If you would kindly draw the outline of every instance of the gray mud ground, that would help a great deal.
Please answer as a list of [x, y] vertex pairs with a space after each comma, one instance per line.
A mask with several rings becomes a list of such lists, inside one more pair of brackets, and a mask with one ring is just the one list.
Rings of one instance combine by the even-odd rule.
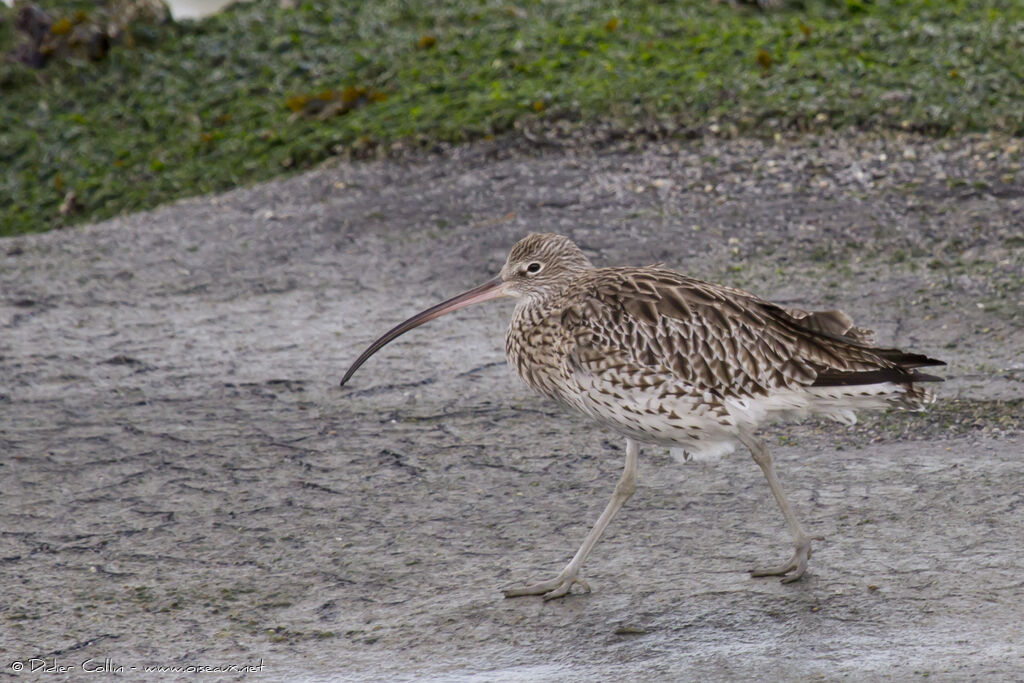
[[[773, 142], [710, 140], [634, 151], [500, 150], [496, 143], [417, 160], [335, 165], [313, 173], [76, 230], [0, 241], [0, 649], [4, 676], [18, 678], [12, 662], [40, 658], [78, 678], [87, 660], [145, 679], [144, 666], [257, 667], [276, 680], [446, 680], [871, 679], [1024, 679], [1024, 524], [1022, 390], [1024, 383], [1024, 185], [1017, 142], [993, 139], [930, 140], [835, 137]], [[639, 487], [583, 569], [594, 591], [558, 601], [501, 598], [499, 587], [552, 575], [567, 561], [607, 500], [623, 462], [622, 441], [530, 394], [503, 364], [503, 330], [511, 307], [502, 303], [466, 310], [408, 335], [374, 358], [345, 390], [336, 385], [347, 365], [369, 340], [409, 314], [494, 275], [513, 241], [532, 230], [561, 231], [574, 237], [599, 265], [665, 262], [689, 273], [742, 286], [794, 306], [844, 309], [889, 343], [947, 359], [949, 379], [930, 413], [869, 416], [853, 429], [816, 421], [768, 430], [780, 475], [808, 531], [822, 535], [806, 578], [793, 586], [747, 576], [750, 565], [780, 560], [791, 552], [783, 522], [758, 469], [743, 451], [717, 463], [678, 465], [659, 448], [644, 449]]]

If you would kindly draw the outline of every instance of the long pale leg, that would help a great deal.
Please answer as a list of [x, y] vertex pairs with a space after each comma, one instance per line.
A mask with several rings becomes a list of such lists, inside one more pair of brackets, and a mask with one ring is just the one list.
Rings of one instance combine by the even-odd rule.
[[578, 583], [588, 592], [590, 587], [579, 576], [580, 568], [606, 527], [627, 499], [635, 492], [638, 464], [639, 444], [631, 439], [627, 439], [625, 464], [623, 472], [615, 488], [610, 501], [568, 565], [555, 578], [521, 588], [505, 590], [504, 594], [506, 598], [530, 595], [543, 595], [545, 600], [566, 596], [574, 584]]
[[750, 434], [743, 434], [740, 439], [750, 451], [755, 461], [761, 468], [768, 482], [772, 492], [785, 518], [787, 526], [794, 540], [795, 550], [790, 560], [774, 567], [752, 570], [751, 575], [755, 577], [768, 576], [784, 576], [782, 583], [789, 583], [799, 580], [806, 571], [808, 561], [811, 556], [811, 538], [803, 531], [792, 510], [777, 478], [768, 450], [762, 440]]

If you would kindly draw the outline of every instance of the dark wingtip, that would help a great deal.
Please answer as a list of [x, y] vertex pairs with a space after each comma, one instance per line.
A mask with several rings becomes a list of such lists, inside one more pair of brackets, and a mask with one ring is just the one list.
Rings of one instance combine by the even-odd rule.
[[891, 382], [899, 384], [906, 384], [918, 382], [939, 382], [946, 381], [941, 377], [899, 368], [881, 368], [876, 370], [862, 371], [829, 371], [820, 373], [811, 386], [852, 386]]
[[928, 357], [921, 354], [912, 354], [912, 358], [909, 358], [910, 362], [903, 363], [904, 367], [930, 367], [947, 366], [946, 362]]
[[945, 366], [946, 362], [936, 359], [934, 359], [922, 354], [905, 352], [899, 349], [893, 348], [871, 348], [871, 352], [895, 364], [901, 368], [907, 370], [920, 367], [937, 366]]

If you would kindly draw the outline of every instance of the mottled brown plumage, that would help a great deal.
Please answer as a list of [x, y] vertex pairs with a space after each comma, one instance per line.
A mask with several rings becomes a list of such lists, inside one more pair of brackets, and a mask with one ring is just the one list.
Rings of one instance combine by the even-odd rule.
[[547, 598], [564, 596], [579, 579], [580, 566], [608, 522], [634, 490], [638, 443], [654, 443], [682, 449], [688, 456], [709, 457], [728, 453], [739, 441], [748, 447], [767, 478], [795, 540], [792, 560], [754, 575], [784, 575], [789, 582], [803, 575], [810, 552], [810, 538], [801, 530], [783, 494], [766, 449], [754, 433], [763, 423], [780, 417], [822, 414], [845, 423], [855, 422], [855, 409], [895, 405], [916, 409], [933, 398], [917, 383], [940, 380], [916, 368], [944, 364], [922, 355], [873, 346], [874, 336], [840, 311], [812, 312], [785, 308], [744, 291], [691, 278], [664, 268], [595, 268], [577, 246], [561, 235], [531, 234], [515, 245], [498, 279], [434, 307], [396, 327], [372, 345], [351, 367], [342, 384], [369, 356], [393, 338], [426, 321], [475, 302], [503, 296], [516, 296], [518, 303], [506, 336], [507, 358], [522, 379], [539, 392], [589, 416], [627, 437], [627, 465], [610, 503], [569, 565], [554, 579], [505, 593], [509, 596], [544, 594]]

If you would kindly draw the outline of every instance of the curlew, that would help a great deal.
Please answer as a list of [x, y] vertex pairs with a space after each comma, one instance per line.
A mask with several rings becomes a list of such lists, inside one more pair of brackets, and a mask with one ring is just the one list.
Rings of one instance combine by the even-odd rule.
[[505, 596], [543, 595], [547, 599], [564, 596], [577, 584], [589, 591], [580, 574], [581, 566], [612, 518], [635, 491], [640, 443], [676, 447], [695, 457], [721, 457], [743, 443], [763, 472], [792, 537], [794, 548], [791, 558], [779, 565], [751, 571], [752, 576], [781, 576], [784, 583], [801, 579], [811, 556], [811, 538], [802, 529], [782, 489], [765, 444], [756, 434], [759, 427], [775, 419], [819, 414], [848, 425], [856, 421], [854, 410], [889, 407], [918, 408], [935, 399], [919, 382], [941, 381], [940, 377], [921, 373], [917, 368], [945, 364], [920, 354], [875, 346], [872, 331], [855, 326], [841, 310], [813, 312], [783, 307], [741, 290], [698, 280], [659, 266], [596, 268], [572, 240], [556, 234], [530, 234], [513, 247], [499, 277], [413, 316], [372, 343], [351, 366], [340, 383], [344, 385], [371, 355], [400, 335], [435, 318], [473, 304], [501, 297], [518, 299], [506, 337], [507, 360], [524, 382], [540, 393], [591, 418], [626, 438], [625, 467], [609, 502], [571, 561], [552, 579], [504, 591]]

